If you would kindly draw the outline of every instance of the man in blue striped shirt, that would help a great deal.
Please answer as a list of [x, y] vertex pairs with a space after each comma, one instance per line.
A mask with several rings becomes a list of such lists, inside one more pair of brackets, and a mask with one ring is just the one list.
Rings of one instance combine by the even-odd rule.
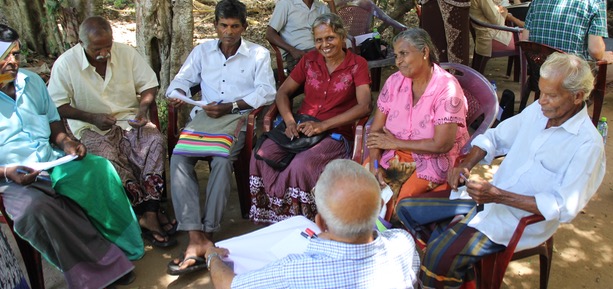
[[304, 254], [292, 254], [271, 263], [261, 269], [237, 275], [219, 258], [232, 255], [227, 249], [212, 247], [206, 251], [207, 262], [215, 288], [414, 288], [420, 263], [413, 238], [404, 230], [394, 229], [377, 234], [373, 229], [382, 204], [378, 182], [370, 172], [352, 160], [339, 160], [329, 162], [321, 175], [314, 190], [315, 202], [319, 212], [315, 219], [322, 232], [317, 238], [311, 238]]

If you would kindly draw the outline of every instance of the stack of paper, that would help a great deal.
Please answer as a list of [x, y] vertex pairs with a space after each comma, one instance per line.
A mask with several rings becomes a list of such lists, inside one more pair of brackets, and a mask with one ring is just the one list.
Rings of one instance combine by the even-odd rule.
[[303, 216], [296, 216], [285, 220], [253, 232], [216, 243], [216, 246], [228, 249], [230, 253], [228, 259], [234, 263], [234, 273], [239, 274], [258, 269], [273, 261], [280, 259], [290, 254], [302, 254], [306, 249], [310, 240], [299, 234], [309, 228], [319, 235], [321, 231], [315, 223]]

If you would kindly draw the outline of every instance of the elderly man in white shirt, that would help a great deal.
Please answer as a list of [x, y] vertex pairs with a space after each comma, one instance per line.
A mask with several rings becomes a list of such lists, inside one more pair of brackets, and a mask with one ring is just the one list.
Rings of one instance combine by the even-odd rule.
[[[211, 129], [224, 119], [240, 113], [245, 110], [254, 109], [272, 102], [276, 93], [269, 52], [266, 48], [243, 39], [241, 36], [247, 26], [245, 5], [237, 0], [222, 0], [216, 6], [214, 23], [219, 39], [214, 39], [203, 43], [194, 48], [166, 92], [167, 96], [179, 94], [190, 97], [190, 87], [200, 85], [203, 102], [207, 103], [190, 123], [194, 123], [200, 119], [205, 118], [206, 129]], [[168, 265], [168, 274], [177, 275], [207, 268], [203, 258], [207, 249], [214, 245], [211, 241], [212, 233], [220, 230], [220, 222], [230, 189], [232, 170], [232, 162], [237, 159], [245, 140], [245, 132], [241, 131], [235, 139], [227, 157], [213, 156], [210, 165], [211, 169], [206, 190], [206, 207], [200, 209], [197, 177], [193, 167], [201, 157], [178, 154], [176, 148], [171, 158], [170, 165], [172, 198], [176, 216], [179, 223], [178, 230], [189, 232], [189, 242], [182, 260], [173, 260]], [[170, 101], [178, 105], [184, 102], [170, 97]]]
[[[521, 218], [534, 214], [543, 216], [546, 220], [532, 225], [523, 234], [515, 251], [535, 247], [550, 238], [561, 224], [571, 222], [585, 206], [601, 184], [605, 171], [605, 160], [603, 140], [588, 116], [586, 101], [593, 86], [594, 78], [586, 61], [574, 55], [553, 53], [541, 67], [539, 85], [542, 94], [539, 100], [519, 114], [478, 136], [472, 143], [473, 147], [467, 158], [449, 173], [448, 181], [455, 190], [462, 181], [461, 175], [468, 176], [470, 169], [480, 161], [490, 163], [495, 156], [506, 155], [491, 183], [478, 178], [472, 178], [466, 183], [466, 191], [473, 201], [472, 207], [463, 212], [454, 209], [462, 206], [466, 207], [466, 201], [425, 199], [429, 204], [418, 206], [419, 200], [408, 200], [398, 206], [397, 211], [404, 224], [419, 238], [427, 237], [428, 223], [451, 219], [457, 213], [467, 213], [464, 219], [442, 232], [432, 234], [429, 238], [422, 268], [421, 280], [424, 288], [455, 288], [461, 285], [466, 274], [473, 264], [486, 255], [504, 250]], [[482, 212], [475, 208], [475, 202], [484, 206]], [[425, 212], [434, 212], [429, 217]]]

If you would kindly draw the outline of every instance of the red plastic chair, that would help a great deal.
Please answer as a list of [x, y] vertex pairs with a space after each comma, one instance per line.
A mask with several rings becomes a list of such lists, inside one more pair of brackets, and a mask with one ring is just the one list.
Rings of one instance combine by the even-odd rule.
[[[485, 132], [494, 122], [499, 108], [497, 96], [490, 83], [484, 76], [468, 66], [456, 63], [441, 63], [440, 66], [447, 70], [455, 76], [462, 88], [468, 102], [468, 108], [467, 123], [468, 127], [477, 126], [474, 130], [469, 129], [470, 139], [462, 149], [460, 154], [467, 154], [471, 148], [470, 143], [476, 136]], [[359, 143], [357, 154], [354, 160], [359, 163], [363, 163], [369, 152], [365, 144], [365, 140], [370, 130], [370, 123], [367, 123], [365, 128], [360, 128], [365, 134], [355, 139], [356, 147]]]
[[519, 223], [515, 230], [510, 242], [505, 250], [497, 253], [489, 255], [482, 259], [477, 267], [477, 276], [479, 288], [498, 289], [501, 287], [502, 281], [507, 268], [510, 261], [517, 260], [536, 255], [539, 255], [540, 267], [540, 289], [547, 289], [553, 254], [553, 236], [537, 247], [516, 252], [515, 249], [524, 231], [527, 226], [544, 220], [544, 217], [540, 215], [532, 215], [520, 219]]
[[521, 88], [521, 94], [519, 112], [521, 112], [526, 106], [531, 92], [534, 92], [534, 102], [540, 97], [540, 91], [538, 85], [540, 68], [550, 54], [557, 52], [564, 53], [564, 52], [553, 47], [535, 42], [521, 41], [515, 44], [520, 47], [522, 51], [522, 62], [526, 62], [526, 72], [522, 73]]
[[[249, 114], [247, 121], [246, 137], [244, 146], [237, 159], [233, 164], [235, 177], [239, 199], [239, 203], [242, 217], [246, 219], [248, 216], [251, 204], [251, 200], [249, 188], [249, 166], [252, 149], [255, 144], [255, 124], [264, 106], [253, 110]], [[182, 128], [179, 127], [178, 118], [178, 113], [176, 108], [169, 104], [168, 107], [168, 117], [167, 140], [169, 156], [171, 154], [178, 140]], [[198, 92], [198, 88], [192, 92], [192, 95]]]
[[[515, 66], [514, 75], [514, 81], [520, 81], [520, 75], [522, 64], [520, 60], [521, 51], [517, 44], [514, 51], [492, 51], [491, 56], [489, 57], [477, 54], [476, 49], [473, 54], [472, 68], [483, 74], [488, 60], [491, 58], [502, 57], [509, 57], [507, 69], [507, 76], [510, 76], [513, 65]], [[479, 26], [497, 30], [512, 32], [515, 43], [519, 42], [519, 37], [523, 28], [496, 25], [478, 20], [472, 16], [470, 16], [470, 31], [473, 39], [476, 39], [476, 33], [474, 29], [475, 26]]]
[[[365, 34], [372, 32], [372, 26], [373, 18], [375, 17], [384, 23], [392, 27], [396, 31], [402, 31], [408, 29], [405, 25], [397, 21], [390, 17], [374, 3], [370, 0], [341, 0], [336, 2], [337, 14], [341, 17], [350, 36], [355, 36]], [[372, 86], [371, 84], [372, 91], [379, 91], [381, 80], [381, 71], [382, 67], [395, 66], [395, 61], [393, 53], [388, 52], [385, 59], [369, 61], [367, 62], [371, 72]]]
[[276, 66], [277, 76], [275, 80], [277, 89], [279, 87], [280, 87], [287, 77], [285, 73], [284, 63], [282, 55], [280, 48], [269, 41], [269, 43], [275, 53], [275, 60]]
[[0, 194], [0, 223], [4, 223], [8, 224], [15, 239], [24, 262], [30, 283], [30, 287], [33, 289], [45, 289], [44, 282], [42, 262], [40, 253], [31, 246], [30, 243], [22, 239], [13, 229], [13, 221], [7, 216], [3, 201], [2, 194]]

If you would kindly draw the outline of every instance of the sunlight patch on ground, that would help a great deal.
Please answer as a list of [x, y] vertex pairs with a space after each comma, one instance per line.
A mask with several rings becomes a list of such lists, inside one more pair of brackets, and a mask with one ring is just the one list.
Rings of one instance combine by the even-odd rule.
[[130, 45], [134, 47], [136, 46], [136, 23], [132, 22], [132, 23], [119, 20], [109, 20], [113, 31], [113, 40], [117, 42], [126, 44]]
[[180, 276], [176, 276], [166, 275], [160, 278], [159, 279], [159, 284], [168, 284], [168, 286], [163, 288], [171, 289], [188, 288], [203, 288], [204, 285], [207, 289], [209, 285], [212, 289], [212, 282], [209, 274], [207, 274], [191, 282], [186, 287], [184, 282], [179, 282]]

